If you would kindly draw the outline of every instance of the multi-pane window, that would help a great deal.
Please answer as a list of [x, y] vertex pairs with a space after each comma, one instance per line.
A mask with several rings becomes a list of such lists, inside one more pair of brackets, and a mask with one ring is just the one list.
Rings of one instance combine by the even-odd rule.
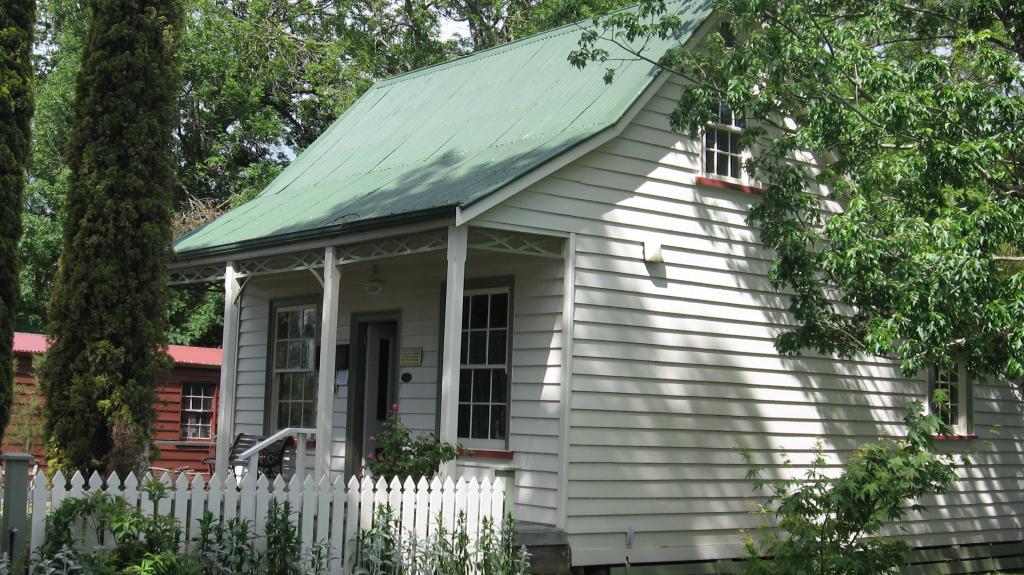
[[181, 431], [180, 435], [183, 440], [208, 440], [212, 438], [213, 401], [214, 386], [210, 384], [184, 384], [182, 389], [181, 406]]
[[299, 427], [310, 428], [315, 425], [317, 382], [315, 367], [316, 355], [317, 309], [315, 305], [280, 307], [275, 311], [273, 370], [272, 378], [276, 417], [276, 428]]
[[[933, 366], [929, 375], [930, 385], [930, 395], [929, 399], [931, 412], [939, 416], [941, 420], [953, 429], [956, 433], [969, 434], [971, 430], [971, 395], [972, 391], [970, 382], [959, 363], [951, 363], [943, 366]], [[937, 389], [942, 394], [936, 394]]]
[[508, 402], [509, 393], [508, 376], [509, 321], [509, 293], [507, 289], [469, 291], [463, 301], [461, 362], [458, 417], [458, 438], [496, 442], [504, 442], [507, 436]]
[[712, 109], [713, 121], [708, 124], [705, 130], [704, 143], [704, 170], [706, 174], [736, 179], [743, 179], [743, 151], [739, 142], [741, 133], [745, 126], [744, 120], [733, 112], [725, 101], [721, 101], [716, 109]]

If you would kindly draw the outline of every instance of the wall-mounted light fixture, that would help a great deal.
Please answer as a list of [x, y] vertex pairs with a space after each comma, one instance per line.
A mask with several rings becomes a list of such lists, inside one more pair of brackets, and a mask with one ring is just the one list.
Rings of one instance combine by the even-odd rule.
[[654, 240], [645, 240], [643, 245], [644, 251], [644, 261], [650, 263], [662, 263], [664, 262], [661, 242]]

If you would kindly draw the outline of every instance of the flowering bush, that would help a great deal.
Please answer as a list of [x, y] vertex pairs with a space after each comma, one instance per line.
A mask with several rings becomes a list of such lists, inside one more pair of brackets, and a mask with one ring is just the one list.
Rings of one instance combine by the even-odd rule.
[[431, 433], [414, 434], [400, 422], [398, 404], [394, 404], [382, 430], [376, 435], [370, 437], [370, 447], [366, 465], [372, 475], [388, 479], [395, 477], [402, 479], [410, 477], [416, 480], [422, 477], [432, 477], [442, 464], [456, 458], [460, 451], [459, 445], [442, 442]]

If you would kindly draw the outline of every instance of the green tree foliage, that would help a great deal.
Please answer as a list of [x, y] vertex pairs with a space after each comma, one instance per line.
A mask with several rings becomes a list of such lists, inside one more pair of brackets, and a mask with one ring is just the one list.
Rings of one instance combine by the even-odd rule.
[[46, 403], [48, 461], [56, 468], [127, 472], [138, 467], [148, 445], [155, 381], [166, 365], [163, 309], [166, 301], [166, 278], [174, 173], [171, 139], [177, 92], [173, 42], [181, 21], [180, 4], [163, 0], [94, 0], [78, 78], [68, 161], [71, 172], [62, 255], [49, 310], [49, 332], [55, 338], [40, 372]]
[[39, 4], [35, 94], [36, 106], [32, 130], [32, 142], [28, 167], [28, 183], [23, 205], [22, 222], [24, 230], [19, 249], [22, 266], [20, 275], [21, 287], [16, 326], [19, 331], [40, 332], [45, 328], [46, 307], [60, 252], [62, 237], [62, 211], [68, 188], [69, 171], [66, 153], [66, 147], [71, 128], [75, 84], [89, 12], [75, 0], [41, 0]]
[[[776, 347], [787, 355], [808, 349], [847, 356], [861, 352], [899, 359], [906, 374], [957, 358], [972, 372], [1013, 378], [1024, 375], [1024, 277], [1018, 264], [1024, 251], [1024, 132], [1020, 127], [1024, 118], [1024, 6], [1020, 2], [967, 0], [910, 1], [882, 0], [716, 0], [715, 5], [735, 42], [713, 33], [706, 52], [675, 50], [666, 55], [645, 54], [688, 82], [671, 117], [672, 128], [698, 135], [722, 99], [749, 122], [742, 141], [754, 151], [745, 168], [766, 190], [748, 220], [760, 228], [761, 241], [775, 252], [769, 280], [792, 295], [790, 309], [799, 326], [779, 336]], [[659, 0], [643, 0], [640, 10], [602, 18], [598, 30], [581, 38], [581, 48], [570, 57], [578, 66], [607, 58], [600, 40], [669, 36], [681, 23]], [[800, 149], [813, 153], [822, 166], [819, 173], [794, 160]]]
[[[924, 511], [919, 501], [927, 495], [945, 493], [956, 479], [956, 468], [963, 460], [952, 454], [935, 452], [932, 437], [949, 430], [936, 415], [923, 415], [923, 405], [915, 401], [905, 419], [908, 431], [906, 438], [882, 440], [859, 447], [844, 465], [842, 474], [835, 478], [826, 472], [827, 462], [819, 444], [818, 453], [803, 479], [764, 480], [764, 467], [753, 466], [748, 474], [758, 490], [770, 492], [764, 511], [775, 516], [779, 530], [767, 529], [759, 541], [749, 536], [745, 543], [747, 559], [744, 572], [753, 575], [784, 575], [802, 573], [842, 575], [868, 575], [893, 572], [903, 564], [903, 557], [909, 547], [903, 540], [878, 535], [885, 523], [902, 521], [909, 511]], [[744, 454], [750, 464], [750, 453]]]
[[0, 4], [0, 440], [9, 420], [13, 389], [13, 336], [16, 306], [19, 296], [19, 269], [18, 244], [21, 233], [21, 213], [26, 163], [29, 149], [31, 120], [33, 111], [31, 50], [35, 16], [35, 0]]

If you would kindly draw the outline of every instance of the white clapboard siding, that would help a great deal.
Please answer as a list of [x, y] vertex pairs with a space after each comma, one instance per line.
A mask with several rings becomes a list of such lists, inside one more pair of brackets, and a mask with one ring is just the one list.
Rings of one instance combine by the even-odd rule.
[[[290, 503], [290, 522], [301, 536], [303, 556], [308, 558], [312, 545], [326, 544], [330, 550], [332, 573], [352, 573], [355, 539], [361, 531], [371, 527], [377, 507], [388, 505], [401, 522], [404, 537], [428, 538], [437, 530], [439, 515], [449, 530], [456, 523], [456, 513], [465, 513], [471, 548], [475, 546], [483, 520], [490, 518], [499, 526], [504, 515], [505, 487], [503, 480], [459, 479], [458, 483], [407, 479], [404, 485], [394, 478], [390, 484], [381, 479], [375, 482], [366, 477], [361, 485], [354, 477], [347, 485], [340, 480], [315, 482], [309, 475], [302, 485], [295, 478], [287, 484], [278, 477], [271, 483], [264, 475], [254, 482], [251, 475], [238, 484], [232, 476], [225, 481], [216, 475], [207, 482], [198, 474], [190, 480], [183, 473], [176, 478], [128, 475], [122, 487], [114, 476], [105, 484], [96, 473], [87, 480], [77, 473], [69, 480], [59, 471], [48, 488], [46, 477], [39, 473], [31, 483], [27, 516], [30, 526], [30, 549], [34, 552], [44, 543], [46, 514], [69, 499], [85, 497], [98, 492], [121, 498], [147, 515], [158, 514], [172, 518], [182, 527], [182, 549], [187, 550], [199, 532], [199, 522], [206, 512], [224, 521], [240, 516], [250, 520], [256, 549], [263, 550], [267, 509], [272, 500]], [[114, 545], [112, 536], [84, 527], [75, 542], [85, 548]], [[166, 484], [166, 496], [154, 502], [143, 487], [154, 480]]]
[[[475, 218], [473, 224], [543, 228], [576, 234], [574, 349], [568, 454], [567, 526], [575, 565], [700, 561], [734, 558], [742, 554], [740, 530], [755, 527], [762, 519], [749, 515], [750, 506], [760, 501], [745, 478], [746, 467], [736, 448], [744, 445], [769, 474], [782, 477], [808, 464], [819, 439], [835, 473], [842, 458], [859, 444], [884, 434], [901, 435], [905, 405], [926, 398], [925, 378], [906, 378], [895, 365], [873, 356], [844, 361], [811, 353], [798, 358], [782, 358], [774, 351], [774, 337], [795, 323], [787, 311], [788, 299], [773, 289], [766, 277], [772, 254], [759, 245], [756, 231], [744, 221], [756, 195], [694, 185], [701, 169], [700, 142], [670, 132], [666, 113], [673, 108], [680, 86], [670, 79], [618, 137]], [[907, 540], [916, 547], [1019, 541], [1024, 495], [1019, 469], [1024, 465], [1024, 426], [1018, 400], [1007, 386], [977, 384], [975, 395], [976, 442], [949, 442], [948, 449], [973, 453], [974, 469], [964, 470], [952, 493], [928, 500], [930, 511], [907, 522]], [[648, 264], [642, 259], [645, 240], [661, 243], [664, 263]], [[780, 465], [784, 451], [795, 461], [792, 470]], [[838, 212], [838, 204], [825, 200], [823, 212]], [[636, 532], [632, 547], [627, 549], [625, 533]]]

